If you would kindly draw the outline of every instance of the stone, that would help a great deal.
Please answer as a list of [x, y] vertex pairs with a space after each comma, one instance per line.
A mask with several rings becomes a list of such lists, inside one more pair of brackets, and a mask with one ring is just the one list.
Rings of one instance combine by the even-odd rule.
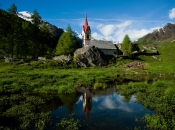
[[14, 61], [14, 59], [10, 57], [5, 57], [5, 61], [6, 63], [10, 63]]
[[38, 60], [42, 60], [42, 61], [46, 60], [46, 57], [38, 57]]
[[88, 46], [81, 48], [77, 49], [74, 53], [74, 60], [79, 66], [90, 67], [100, 67], [108, 65], [108, 60], [103, 52], [98, 48], [94, 46]]
[[144, 69], [144, 65], [139, 62], [133, 61], [135, 62], [132, 62], [126, 66], [124, 67], [127, 69], [133, 68]]
[[65, 55], [59, 55], [61, 56], [57, 56], [53, 57], [53, 60], [60, 60], [61, 62], [68, 63], [72, 61], [72, 57], [69, 55], [70, 56]]

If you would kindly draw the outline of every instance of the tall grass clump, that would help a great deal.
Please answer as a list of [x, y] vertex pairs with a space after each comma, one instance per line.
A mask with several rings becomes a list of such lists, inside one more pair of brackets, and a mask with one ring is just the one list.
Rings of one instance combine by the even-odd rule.
[[58, 86], [58, 93], [69, 93], [67, 94], [72, 93], [76, 93], [76, 90], [73, 85], [69, 84], [65, 86], [63, 85]]
[[107, 88], [107, 84], [102, 82], [97, 82], [93, 85], [93, 89], [106, 89]]
[[175, 83], [172, 81], [161, 81], [159, 80], [154, 82], [151, 84], [146, 83], [148, 82], [135, 82], [137, 83], [131, 82], [126, 85], [117, 85], [116, 88], [117, 92], [124, 96], [127, 100], [128, 102], [131, 95], [135, 95], [137, 99], [137, 102], [143, 104], [144, 107], [150, 109], [154, 111], [154, 114], [148, 114], [143, 117], [143, 121], [144, 121], [146, 125], [146, 129], [157, 130], [157, 129], [161, 130], [165, 130], [174, 129], [175, 127]]

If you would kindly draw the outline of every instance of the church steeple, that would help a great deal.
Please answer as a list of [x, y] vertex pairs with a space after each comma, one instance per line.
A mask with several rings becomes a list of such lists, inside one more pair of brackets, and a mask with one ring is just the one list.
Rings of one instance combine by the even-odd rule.
[[88, 25], [87, 15], [87, 13], [85, 17], [84, 25], [83, 28], [85, 33], [87, 31]]
[[83, 47], [87, 46], [89, 42], [91, 39], [91, 33], [90, 26], [88, 24], [87, 13], [85, 16], [84, 24], [82, 30], [82, 37], [83, 43]]

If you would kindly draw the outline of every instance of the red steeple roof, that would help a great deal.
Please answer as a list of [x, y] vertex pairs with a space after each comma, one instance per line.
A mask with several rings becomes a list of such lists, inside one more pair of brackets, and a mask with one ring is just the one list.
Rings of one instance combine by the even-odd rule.
[[84, 32], [86, 32], [88, 28], [88, 24], [87, 15], [86, 13], [84, 24], [83, 28]]

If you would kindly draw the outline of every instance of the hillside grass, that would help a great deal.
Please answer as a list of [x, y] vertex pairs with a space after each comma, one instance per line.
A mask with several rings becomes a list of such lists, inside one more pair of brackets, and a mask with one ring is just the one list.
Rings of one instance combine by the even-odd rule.
[[[158, 50], [160, 55], [154, 55], [158, 58], [156, 59], [154, 59], [153, 56], [140, 56], [138, 57], [142, 60], [140, 61], [145, 64], [145, 70], [149, 71], [147, 72], [159, 73], [174, 74], [175, 72], [175, 65], [174, 67], [175, 61], [175, 41], [174, 42], [170, 42], [174, 40], [175, 40], [175, 36], [171, 38], [157, 43], [145, 45], [144, 46], [157, 46], [157, 50]], [[144, 45], [140, 45], [142, 46]]]

